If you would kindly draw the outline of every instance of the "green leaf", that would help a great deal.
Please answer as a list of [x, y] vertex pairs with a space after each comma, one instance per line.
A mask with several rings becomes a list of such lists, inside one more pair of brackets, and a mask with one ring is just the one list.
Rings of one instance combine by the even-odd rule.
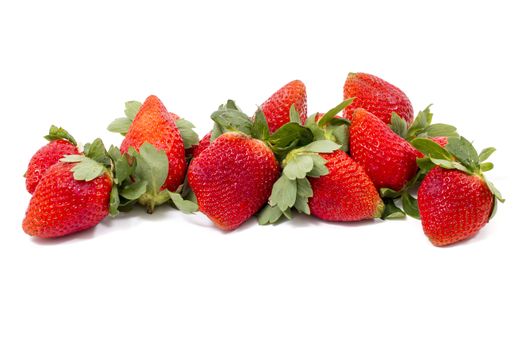
[[283, 175], [273, 184], [272, 192], [268, 203], [272, 206], [277, 206], [283, 211], [293, 206], [296, 200], [297, 192], [297, 184], [295, 180], [291, 180]]
[[148, 143], [144, 143], [140, 148], [140, 153], [133, 152], [132, 156], [136, 157], [137, 161], [134, 175], [139, 179], [147, 182], [147, 192], [153, 194], [157, 194], [167, 178], [168, 172], [168, 158], [164, 150], [157, 149], [152, 145]]
[[393, 112], [391, 118], [390, 125], [389, 125], [391, 130], [393, 131], [398, 135], [403, 138], [406, 138], [408, 129], [406, 121], [400, 117], [397, 113]]
[[287, 123], [281, 127], [269, 137], [268, 142], [270, 147], [279, 158], [284, 158], [289, 151], [295, 148], [307, 145], [313, 141], [313, 135], [311, 130], [296, 123]]
[[90, 181], [102, 175], [106, 170], [104, 165], [90, 158], [84, 156], [68, 155], [60, 160], [64, 162], [69, 162], [78, 163], [70, 170], [73, 172], [73, 176], [75, 180], [84, 181]]
[[489, 158], [496, 150], [494, 147], [490, 147], [482, 150], [479, 154], [479, 161], [482, 162], [483, 162]]
[[413, 197], [406, 191], [402, 193], [402, 201], [403, 209], [407, 215], [408, 215], [414, 218], [419, 219], [420, 217], [418, 206], [417, 199]]
[[221, 135], [222, 135], [223, 131], [221, 127], [216, 123], [214, 123], [211, 133], [210, 142], [212, 142]]
[[125, 111], [124, 109], [125, 114], [129, 120], [133, 120], [138, 112], [142, 105], [140, 102], [136, 101], [128, 101], [126, 102], [125, 103]]
[[489, 216], [489, 221], [493, 219], [497, 212], [498, 204], [497, 205], [498, 201], [496, 200], [493, 201], [493, 206], [490, 217]]
[[301, 148], [304, 152], [325, 153], [331, 153], [336, 150], [340, 149], [340, 145], [332, 141], [326, 140], [320, 140], [318, 141], [314, 141], [307, 145]]
[[184, 145], [184, 149], [191, 149], [195, 145], [199, 144], [199, 137], [197, 133], [193, 130], [194, 126], [192, 123], [184, 119], [179, 119], [175, 121], [175, 122], [182, 138]]
[[402, 193], [389, 188], [380, 188], [379, 193], [380, 191], [380, 196], [383, 198], [395, 198], [400, 197]]
[[62, 158], [59, 160], [63, 162], [75, 163], [79, 162], [86, 158], [85, 155], [78, 154], [80, 155], [66, 155]]
[[113, 186], [111, 190], [110, 196], [110, 200], [109, 211], [110, 216], [114, 217], [118, 215], [119, 211], [118, 209], [120, 205], [120, 200], [118, 188], [117, 186]]
[[304, 124], [304, 126], [308, 127], [311, 126], [315, 125], [318, 126], [316, 121], [317, 115], [320, 113], [313, 113], [312, 115], [308, 116]]
[[247, 135], [251, 135], [252, 126], [252, 122], [250, 118], [242, 112], [234, 109], [228, 109], [224, 110], [219, 109], [219, 110], [211, 114], [211, 118], [219, 127], [221, 131], [221, 134], [230, 131], [234, 131], [241, 132]]
[[107, 152], [109, 157], [115, 162], [122, 157], [122, 155], [120, 151], [116, 146], [112, 145], [109, 148], [108, 152]]
[[296, 199], [294, 206], [297, 210], [298, 212], [303, 213], [307, 215], [310, 215], [310, 209], [308, 203], [308, 198], [307, 198], [299, 196]]
[[440, 123], [436, 123], [429, 126], [425, 129], [425, 132], [428, 137], [437, 137], [441, 136], [452, 137], [457, 137], [458, 135], [456, 127], [449, 125]]
[[118, 184], [121, 184], [132, 174], [133, 170], [125, 156], [121, 156], [114, 162], [115, 172], [115, 178]]
[[60, 127], [54, 126], [56, 125], [51, 125], [48, 135], [44, 136], [45, 139], [49, 141], [58, 140], [66, 140], [76, 146], [77, 144], [76, 140], [75, 140], [71, 134], [70, 134], [64, 129]]
[[419, 134], [423, 130], [431, 124], [433, 115], [430, 111], [430, 107], [433, 105], [428, 105], [424, 110], [419, 112], [408, 130], [407, 135], [407, 139], [411, 140]]
[[181, 211], [186, 214], [190, 214], [195, 212], [199, 209], [197, 204], [189, 200], [185, 200], [179, 193], [169, 192], [170, 197], [176, 207]]
[[341, 147], [341, 148], [344, 152], [348, 152], [349, 148], [349, 129], [347, 125], [340, 125], [338, 126], [327, 126], [328, 130], [333, 136], [335, 140], [335, 142], [342, 146]]
[[98, 138], [91, 143], [86, 145], [84, 149], [84, 155], [89, 158], [93, 159], [95, 161], [106, 165], [110, 165], [110, 159], [102, 140]]
[[145, 181], [139, 180], [127, 185], [120, 190], [120, 195], [125, 198], [129, 200], [136, 200], [146, 193], [147, 187], [147, 182]]
[[436, 166], [436, 164], [434, 164], [430, 158], [426, 157], [422, 158], [417, 158], [416, 161], [421, 172], [426, 173]]
[[480, 168], [482, 172], [486, 172], [492, 170], [494, 166], [493, 163], [489, 162], [485, 162], [481, 164], [480, 163]]
[[485, 181], [488, 187], [491, 192], [499, 202], [504, 203], [505, 201], [500, 192], [495, 186], [493, 183], [485, 179]]
[[454, 137], [450, 137], [445, 147], [451, 154], [457, 158], [460, 163], [461, 163], [471, 171], [475, 171], [479, 166], [479, 157], [477, 152], [471, 143], [463, 137], [456, 138]]
[[392, 199], [385, 199], [384, 202], [385, 206], [381, 217], [383, 220], [388, 219], [397, 219], [404, 218], [406, 215], [401, 209], [397, 207]]
[[305, 178], [307, 173], [311, 171], [314, 165], [313, 161], [310, 155], [297, 155], [290, 160], [286, 162], [286, 165], [283, 170], [284, 175], [291, 180], [294, 180], [298, 178]]
[[448, 169], [455, 169], [471, 174], [472, 172], [463, 165], [460, 163], [456, 161], [447, 160], [443, 159], [438, 159], [430, 158], [431, 162], [443, 168]]
[[132, 120], [131, 120], [127, 118], [117, 118], [110, 123], [107, 128], [108, 131], [123, 134], [121, 135], [125, 135], [127, 134], [132, 123]]
[[327, 175], [329, 172], [328, 168], [324, 165], [326, 164], [326, 160], [321, 156], [317, 154], [312, 154], [314, 155], [310, 155], [313, 161], [314, 165], [312, 169], [307, 175], [307, 176], [316, 178], [322, 176]]
[[258, 215], [258, 223], [262, 225], [271, 224], [275, 223], [276, 222], [280, 219], [283, 214], [283, 213], [279, 207], [275, 206], [266, 205], [261, 211]]
[[293, 218], [293, 214], [292, 213], [291, 208], [289, 208], [283, 211], [283, 215], [289, 220], [291, 220]]
[[331, 120], [335, 118], [337, 114], [348, 106], [353, 102], [354, 98], [350, 98], [343, 101], [336, 106], [325, 113], [317, 123], [319, 124], [317, 125], [323, 126], [330, 122]]
[[300, 116], [294, 104], [292, 104], [290, 108], [289, 115], [290, 122], [301, 124]]
[[452, 155], [445, 149], [435, 142], [429, 139], [421, 138], [417, 138], [413, 140], [412, 139], [411, 143], [415, 148], [425, 155], [433, 158], [438, 159], [453, 160]]
[[313, 196], [313, 191], [311, 187], [311, 185], [308, 179], [307, 178], [303, 178], [301, 179], [297, 179], [297, 196], [303, 197], [305, 198], [309, 198]]
[[258, 107], [256, 112], [255, 115], [254, 122], [253, 122], [251, 134], [254, 138], [265, 141], [269, 138], [270, 134], [270, 132], [266, 117], [260, 107]]

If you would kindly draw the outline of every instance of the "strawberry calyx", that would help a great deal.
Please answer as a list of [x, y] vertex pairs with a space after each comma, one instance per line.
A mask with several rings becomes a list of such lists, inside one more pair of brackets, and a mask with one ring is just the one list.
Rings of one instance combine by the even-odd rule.
[[389, 126], [394, 132], [409, 142], [416, 138], [452, 137], [458, 137], [457, 128], [451, 125], [440, 123], [436, 123], [432, 124], [433, 113], [430, 111], [431, 103], [423, 110], [418, 112], [417, 116], [409, 126], [406, 121], [394, 112], [393, 112]]
[[314, 136], [314, 140], [331, 140], [341, 145], [341, 149], [345, 152], [348, 152], [348, 141], [349, 135], [348, 128], [350, 124], [349, 120], [344, 118], [340, 118], [336, 115], [343, 110], [353, 102], [355, 98], [351, 98], [346, 100], [345, 100], [321, 116], [318, 112], [310, 116], [309, 116], [305, 122], [305, 126], [311, 130]]
[[48, 134], [44, 136], [45, 139], [49, 141], [60, 140], [64, 140], [69, 142], [75, 146], [77, 146], [77, 142], [71, 134], [61, 127], [58, 127], [54, 125], [51, 125]]

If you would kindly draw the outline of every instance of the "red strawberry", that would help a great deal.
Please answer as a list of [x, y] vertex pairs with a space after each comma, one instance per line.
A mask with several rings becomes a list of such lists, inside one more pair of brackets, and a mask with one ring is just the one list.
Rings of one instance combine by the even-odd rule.
[[445, 149], [428, 139], [417, 138], [412, 141], [413, 145], [427, 156], [419, 161], [422, 171], [427, 171], [431, 169], [423, 180], [418, 191], [418, 208], [424, 231], [433, 244], [437, 246], [443, 246], [473, 237], [488, 221], [495, 208], [495, 198], [501, 202], [505, 201], [491, 182], [487, 181], [483, 172], [493, 169], [493, 164], [485, 161], [496, 149], [492, 148], [484, 149], [479, 155], [471, 143], [462, 137], [449, 137]]
[[198, 145], [194, 146], [192, 154], [193, 156], [193, 158], [195, 158], [206, 149], [208, 148], [211, 142], [211, 132], [208, 132], [200, 141]]
[[447, 170], [436, 166], [425, 177], [418, 191], [418, 205], [424, 231], [432, 243], [437, 246], [447, 245], [473, 237], [488, 221], [494, 205], [494, 196], [483, 179], [479, 176], [471, 175], [458, 170]]
[[294, 105], [300, 117], [302, 123], [304, 123], [307, 117], [307, 101], [306, 88], [303, 82], [299, 80], [294, 80], [284, 86], [276, 92], [260, 106], [267, 120], [270, 132], [274, 132], [283, 125], [290, 121], [289, 115], [291, 106]]
[[41, 148], [34, 154], [29, 163], [28, 168], [25, 174], [26, 180], [26, 187], [29, 193], [33, 193], [39, 182], [49, 168], [60, 160], [64, 155], [79, 154], [75, 139], [68, 133], [64, 129], [51, 126], [49, 133], [45, 138], [51, 142]]
[[273, 184], [279, 175], [279, 165], [272, 151], [262, 142], [240, 133], [228, 132], [220, 136], [206, 149], [190, 163], [188, 174], [189, 185], [194, 192], [198, 202], [200, 211], [207, 215], [218, 227], [224, 230], [233, 230], [239, 226], [257, 212], [266, 202], [271, 193]]
[[400, 117], [410, 124], [414, 117], [411, 103], [407, 96], [398, 88], [391, 84], [373, 75], [364, 73], [349, 73], [344, 86], [344, 99], [355, 97], [353, 103], [344, 110], [344, 117], [351, 120], [353, 116], [353, 112], [358, 108], [363, 108], [372, 113], [385, 123], [389, 124], [391, 119], [392, 112], [396, 112]]
[[28, 192], [32, 194], [40, 181], [50, 167], [58, 162], [64, 155], [79, 154], [79, 152], [76, 146], [70, 142], [65, 140], [55, 140], [40, 148], [33, 156], [30, 161], [26, 174], [26, 187]]
[[23, 222], [23, 230], [30, 235], [45, 238], [49, 238], [62, 236], [87, 229], [94, 226], [104, 219], [109, 214], [109, 202], [112, 185], [112, 180], [109, 173], [105, 172], [98, 177], [90, 181], [76, 180], [73, 176], [72, 169], [76, 164], [59, 162], [50, 167], [38, 185], [32, 197]]
[[309, 200], [309, 206], [312, 214], [324, 220], [335, 221], [355, 221], [380, 217], [384, 207], [383, 203], [373, 183], [361, 167], [343, 151], [339, 150], [332, 153], [325, 153], [319, 154], [328, 162], [324, 165], [328, 168], [329, 174], [316, 178], [309, 178], [310, 183], [313, 191], [313, 195]]
[[384, 123], [374, 115], [361, 108], [355, 110], [350, 129], [350, 140], [349, 144], [352, 158], [362, 166], [375, 185], [377, 189], [384, 188], [389, 188], [399, 192], [414, 176], [417, 172], [418, 168], [416, 161], [417, 152], [411, 144], [396, 134]]
[[121, 152], [126, 153], [130, 147], [134, 147], [137, 151], [145, 142], [149, 143], [158, 149], [164, 150], [168, 156], [169, 166], [168, 176], [162, 188], [165, 188], [171, 191], [175, 191], [182, 182], [184, 178], [186, 167], [184, 144], [172, 113], [168, 112], [163, 104], [157, 97], [152, 95], [148, 97], [137, 113], [121, 145]]

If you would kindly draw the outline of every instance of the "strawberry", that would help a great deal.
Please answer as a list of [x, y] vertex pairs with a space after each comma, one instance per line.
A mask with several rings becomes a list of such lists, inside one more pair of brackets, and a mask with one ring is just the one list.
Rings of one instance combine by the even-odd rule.
[[144, 143], [148, 142], [156, 148], [164, 150], [168, 156], [169, 166], [168, 176], [163, 187], [174, 191], [183, 181], [186, 168], [184, 145], [175, 121], [158, 98], [152, 95], [146, 99], [144, 103], [140, 108], [131, 125], [121, 145], [121, 152], [126, 153], [131, 146], [138, 150]]
[[109, 204], [112, 181], [110, 175], [106, 172], [91, 181], [75, 180], [72, 170], [75, 165], [71, 163], [58, 162], [48, 170], [38, 185], [30, 202], [23, 224], [24, 231], [30, 235], [42, 238], [50, 238], [63, 236], [93, 227], [105, 218], [109, 213]]
[[325, 153], [319, 154], [327, 161], [325, 165], [329, 172], [328, 174], [317, 178], [309, 178], [313, 193], [309, 201], [309, 206], [312, 214], [324, 220], [335, 221], [355, 221], [380, 217], [384, 207], [383, 203], [374, 185], [363, 169], [342, 150], [337, 150], [332, 153]]
[[257, 212], [265, 203], [270, 195], [273, 184], [279, 175], [279, 165], [270, 148], [263, 142], [241, 133], [233, 132], [228, 132], [221, 135], [197, 157], [190, 164], [188, 172], [189, 184], [196, 196], [200, 211], [207, 215], [218, 227], [224, 230], [233, 230], [239, 226]]
[[73, 154], [79, 154], [75, 140], [68, 132], [61, 128], [55, 126], [51, 126], [49, 133], [45, 138], [50, 142], [41, 148], [34, 154], [29, 163], [27, 170], [25, 174], [27, 191], [32, 194], [40, 181], [50, 167], [58, 162], [63, 156]]
[[[168, 159], [168, 172], [160, 187], [157, 182], [158, 178], [147, 176], [147, 179], [142, 178], [147, 185], [146, 190], [137, 201], [146, 207], [149, 213], [153, 212], [154, 208], [169, 200], [172, 191], [178, 190], [184, 179], [186, 170], [186, 159], [192, 158], [193, 147], [198, 144], [198, 135], [193, 131], [194, 125], [176, 114], [167, 111], [165, 107], [157, 97], [152, 95], [142, 104], [136, 101], [130, 101], [125, 103], [125, 111], [126, 117], [116, 119], [108, 126], [108, 130], [120, 133], [125, 136], [120, 149], [122, 153], [129, 153], [140, 163], [146, 166], [164, 167], [164, 155]], [[148, 147], [149, 153], [146, 157], [141, 157], [134, 152], [139, 150], [145, 143], [153, 147]], [[156, 152], [161, 150], [165, 155]], [[137, 183], [134, 189], [140, 188]], [[137, 200], [133, 197], [132, 201]]]
[[290, 121], [290, 117], [289, 114], [291, 106], [294, 105], [300, 117], [301, 122], [304, 123], [307, 117], [307, 101], [306, 88], [303, 82], [299, 80], [294, 80], [285, 85], [276, 92], [261, 105], [261, 109], [266, 117], [269, 128], [271, 133], [275, 132], [279, 128]]
[[361, 108], [355, 109], [350, 128], [350, 140], [349, 144], [352, 158], [362, 166], [375, 185], [377, 189], [385, 188], [389, 188], [395, 191], [400, 191], [414, 176], [417, 173], [418, 167], [416, 162], [417, 152], [411, 144], [395, 133], [383, 122], [373, 114]]
[[400, 89], [389, 83], [373, 75], [365, 73], [349, 73], [344, 86], [344, 99], [355, 98], [353, 103], [344, 110], [343, 116], [350, 120], [353, 118], [354, 112], [357, 108], [363, 108], [376, 116], [385, 123], [389, 124], [391, 119], [392, 112], [396, 113], [409, 124], [413, 121], [413, 109], [410, 101], [406, 95]]
[[194, 146], [192, 154], [192, 157], [195, 158], [207, 148], [208, 148], [211, 142], [211, 132], [209, 132], [202, 138], [198, 144], [199, 145]]
[[427, 156], [419, 162], [423, 170], [428, 171], [418, 191], [418, 206], [424, 232], [435, 246], [442, 246], [452, 244], [472, 237], [484, 226], [495, 211], [495, 200], [504, 201], [499, 192], [491, 182], [487, 181], [483, 172], [492, 169], [493, 164], [485, 161], [495, 149], [487, 148], [478, 155], [471, 143], [462, 137], [450, 137], [444, 148], [435, 142], [427, 139], [416, 139], [412, 142], [416, 148]]

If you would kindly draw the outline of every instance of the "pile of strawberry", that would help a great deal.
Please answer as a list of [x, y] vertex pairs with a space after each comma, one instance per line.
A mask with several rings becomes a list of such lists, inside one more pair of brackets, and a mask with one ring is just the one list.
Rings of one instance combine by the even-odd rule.
[[105, 218], [142, 204], [150, 214], [158, 206], [168, 203], [185, 213], [202, 212], [219, 228], [226, 231], [234, 230], [255, 214], [260, 224], [272, 224], [285, 218], [290, 219], [297, 213], [315, 216], [323, 220], [345, 222], [378, 218], [389, 219], [411, 216], [420, 219], [425, 233], [434, 245], [443, 246], [473, 237], [495, 213], [497, 201], [504, 201], [497, 189], [483, 174], [494, 167], [487, 159], [495, 149], [487, 148], [478, 153], [467, 139], [458, 135], [455, 126], [433, 123], [429, 106], [415, 116], [411, 103], [401, 90], [380, 78], [364, 73], [350, 73], [344, 85], [344, 101], [326, 112], [307, 115], [306, 88], [300, 80], [292, 81], [276, 92], [250, 116], [242, 112], [233, 100], [229, 100], [212, 113], [213, 129], [199, 141], [190, 122], [169, 111], [157, 97], [151, 95], [142, 104], [133, 100], [125, 104], [125, 116], [112, 122], [107, 129], [125, 135], [120, 148], [113, 146], [106, 148], [100, 138], [81, 146], [65, 129], [52, 126], [46, 138], [49, 142], [32, 157], [25, 175], [27, 189], [32, 195], [23, 224], [25, 233], [42, 238], [65, 236], [95, 226]]

